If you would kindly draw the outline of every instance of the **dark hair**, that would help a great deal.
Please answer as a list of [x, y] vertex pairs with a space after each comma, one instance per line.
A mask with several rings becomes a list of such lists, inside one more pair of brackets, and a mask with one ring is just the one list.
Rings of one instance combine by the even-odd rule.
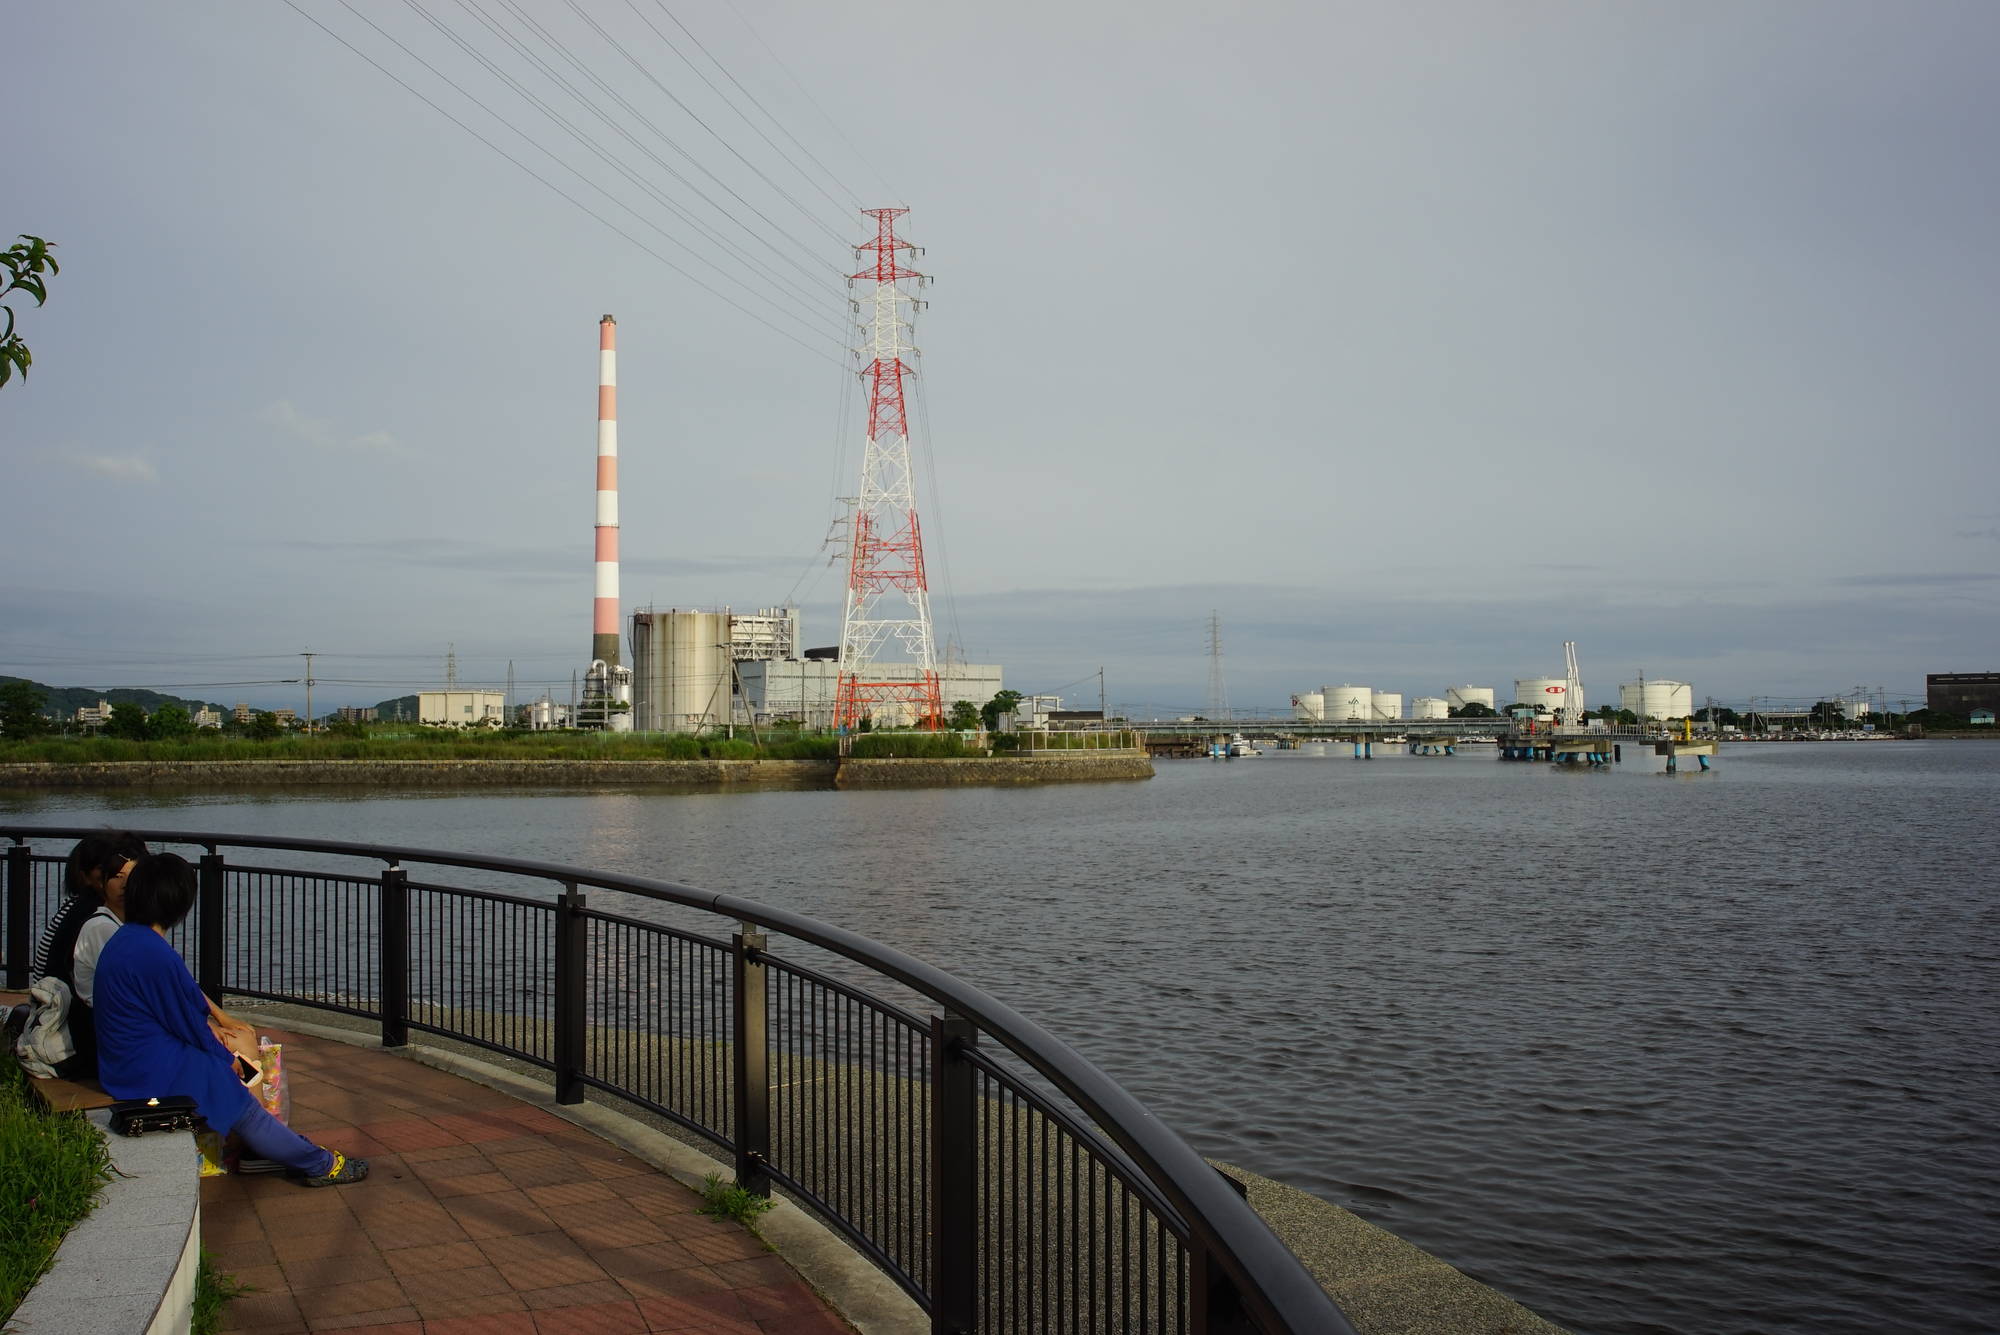
[[169, 852], [144, 856], [131, 873], [126, 885], [125, 919], [127, 923], [170, 930], [181, 922], [193, 908], [198, 893], [195, 869], [181, 856]]
[[148, 857], [148, 850], [143, 841], [129, 831], [107, 828], [80, 839], [67, 858], [64, 887], [69, 895], [102, 901], [102, 888], [90, 884], [85, 878], [90, 871], [98, 873], [100, 881], [108, 880], [118, 872], [126, 861], [135, 861]]

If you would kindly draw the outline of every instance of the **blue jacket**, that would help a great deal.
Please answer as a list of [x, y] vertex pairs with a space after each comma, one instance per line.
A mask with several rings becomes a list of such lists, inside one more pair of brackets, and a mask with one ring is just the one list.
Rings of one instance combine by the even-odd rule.
[[100, 1084], [116, 1098], [145, 1098], [172, 1095], [190, 1095], [213, 1130], [226, 1134], [256, 1103], [234, 1072], [234, 1060], [209, 1029], [207, 1001], [173, 946], [149, 927], [126, 923], [114, 933], [100, 954], [94, 986]]

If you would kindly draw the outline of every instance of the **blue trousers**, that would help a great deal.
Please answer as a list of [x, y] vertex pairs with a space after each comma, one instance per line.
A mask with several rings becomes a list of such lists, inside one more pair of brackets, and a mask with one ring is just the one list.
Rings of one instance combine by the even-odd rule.
[[310, 1176], [321, 1176], [332, 1168], [333, 1153], [303, 1138], [259, 1106], [253, 1106], [230, 1129], [241, 1141], [248, 1154], [273, 1161]]

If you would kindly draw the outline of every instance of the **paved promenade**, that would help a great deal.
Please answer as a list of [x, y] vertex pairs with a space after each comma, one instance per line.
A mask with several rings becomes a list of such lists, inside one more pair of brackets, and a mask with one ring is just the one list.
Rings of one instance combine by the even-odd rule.
[[277, 1176], [230, 1176], [203, 1181], [203, 1239], [222, 1269], [256, 1290], [228, 1304], [222, 1330], [269, 1335], [338, 1330], [388, 1335], [641, 1335], [645, 1332], [720, 1332], [726, 1335], [844, 1335], [852, 1330], [780, 1259], [740, 1225], [699, 1215], [697, 1195], [634, 1156], [550, 1113], [467, 1080], [382, 1051], [265, 1029], [283, 1042], [294, 1126], [311, 1139], [371, 1160], [372, 1177], [358, 1185], [312, 1191]]

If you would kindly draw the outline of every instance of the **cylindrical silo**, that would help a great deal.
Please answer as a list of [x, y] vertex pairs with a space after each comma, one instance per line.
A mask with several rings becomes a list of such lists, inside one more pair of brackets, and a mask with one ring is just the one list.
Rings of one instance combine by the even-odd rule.
[[1321, 693], [1324, 698], [1325, 719], [1330, 722], [1369, 721], [1373, 718], [1373, 689], [1364, 685], [1321, 686]]
[[1621, 709], [1630, 710], [1641, 718], [1670, 719], [1688, 717], [1692, 712], [1692, 689], [1689, 684], [1665, 679], [1647, 679], [1641, 682], [1623, 683], [1619, 689]]
[[1537, 678], [1533, 679], [1516, 679], [1514, 703], [1553, 711], [1563, 707], [1567, 690], [1565, 678]]
[[1296, 718], [1301, 721], [1315, 722], [1323, 720], [1325, 716], [1325, 696], [1318, 691], [1292, 695], [1292, 702]]
[[1446, 699], [1437, 697], [1418, 697], [1411, 701], [1410, 716], [1412, 720], [1443, 719], [1448, 717], [1450, 706]]
[[697, 732], [729, 723], [733, 710], [732, 672], [729, 651], [730, 614], [676, 611], [635, 613], [632, 631], [636, 685], [636, 726], [641, 731]]
[[1379, 721], [1391, 721], [1398, 720], [1402, 717], [1403, 701], [1402, 693], [1377, 691], [1372, 695], [1372, 717]]
[[1447, 688], [1445, 698], [1448, 708], [1462, 708], [1468, 704], [1479, 704], [1491, 709], [1495, 707], [1495, 688], [1470, 685]]

